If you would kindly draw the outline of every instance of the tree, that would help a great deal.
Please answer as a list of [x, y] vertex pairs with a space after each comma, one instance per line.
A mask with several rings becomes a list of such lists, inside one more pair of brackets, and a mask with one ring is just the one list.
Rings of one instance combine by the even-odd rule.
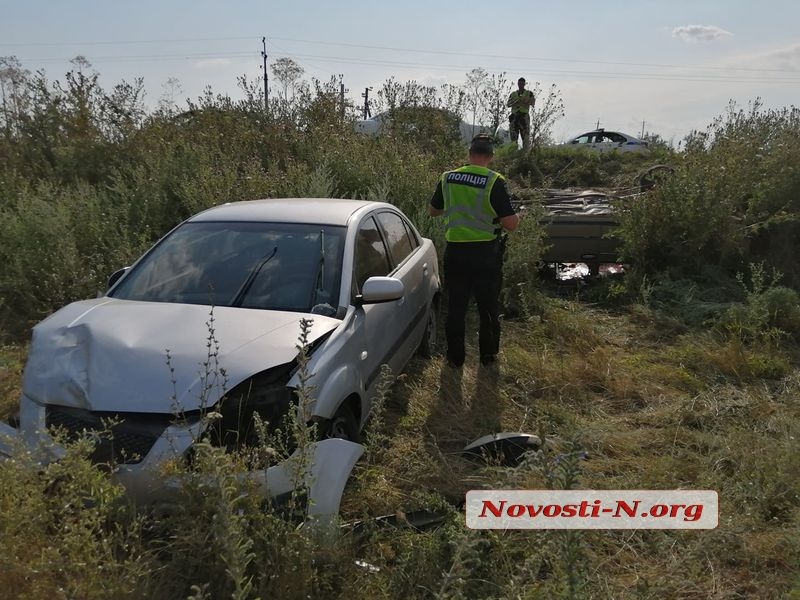
[[439, 103], [437, 91], [435, 87], [423, 85], [414, 80], [409, 80], [402, 84], [392, 76], [383, 83], [377, 94], [376, 110], [381, 111], [386, 110], [390, 112], [402, 107], [437, 107]]
[[169, 77], [166, 82], [162, 86], [162, 93], [158, 103], [158, 109], [165, 114], [172, 117], [177, 111], [176, 106], [176, 97], [183, 92], [179, 79], [175, 77]]
[[534, 106], [531, 110], [531, 147], [538, 147], [550, 141], [552, 128], [557, 121], [564, 116], [564, 106], [560, 91], [554, 83], [548, 88], [546, 93], [542, 91], [540, 83], [536, 82], [533, 90], [536, 101]]
[[440, 98], [439, 103], [442, 108], [456, 116], [460, 119], [463, 119], [465, 107], [465, 99], [466, 95], [463, 87], [447, 83], [440, 87]]
[[118, 141], [128, 138], [139, 128], [144, 120], [146, 112], [143, 101], [144, 95], [143, 77], [138, 77], [131, 83], [123, 80], [112, 88], [111, 93], [104, 93], [102, 97], [102, 117], [101, 128], [108, 139]]
[[485, 110], [491, 120], [491, 129], [492, 133], [496, 132], [506, 113], [506, 104], [508, 97], [511, 92], [511, 84], [506, 77], [507, 73], [503, 72], [499, 74], [493, 74], [485, 80], [485, 87], [484, 102]]
[[3, 126], [7, 134], [18, 128], [21, 116], [26, 107], [26, 84], [30, 77], [30, 72], [22, 67], [21, 61], [15, 56], [0, 57], [0, 96]]
[[271, 64], [271, 68], [274, 78], [278, 80], [283, 90], [282, 94], [279, 93], [279, 98], [282, 102], [283, 106], [287, 108], [290, 106], [289, 95], [289, 88], [292, 92], [292, 101], [294, 101], [295, 94], [298, 82], [304, 73], [304, 68], [289, 57], [281, 57]]
[[484, 97], [488, 79], [488, 74], [483, 68], [479, 67], [471, 70], [466, 74], [465, 91], [467, 108], [472, 112], [472, 128], [475, 129], [476, 124], [480, 124], [485, 112], [485, 101]]
[[[91, 67], [90, 63], [84, 56], [80, 55], [70, 61], [74, 68], [65, 75], [67, 86], [66, 90], [61, 89], [65, 94], [65, 99], [69, 117], [67, 124], [73, 134], [87, 141], [96, 137], [98, 130], [96, 120], [98, 106], [101, 100], [101, 92], [98, 80], [100, 75], [96, 72], [92, 72], [87, 75], [84, 71], [88, 71]], [[60, 90], [62, 86], [57, 82]]]

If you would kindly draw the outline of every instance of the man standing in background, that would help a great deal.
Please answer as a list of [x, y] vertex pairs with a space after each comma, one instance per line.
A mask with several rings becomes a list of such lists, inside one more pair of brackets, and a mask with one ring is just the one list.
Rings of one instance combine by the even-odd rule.
[[519, 136], [522, 136], [523, 149], [527, 149], [530, 143], [530, 109], [534, 106], [535, 100], [533, 92], [529, 90], [525, 89], [526, 81], [522, 76], [518, 81], [518, 90], [513, 91], [510, 95], [507, 106], [511, 108], [511, 113], [509, 117], [509, 128], [511, 139], [516, 145]]

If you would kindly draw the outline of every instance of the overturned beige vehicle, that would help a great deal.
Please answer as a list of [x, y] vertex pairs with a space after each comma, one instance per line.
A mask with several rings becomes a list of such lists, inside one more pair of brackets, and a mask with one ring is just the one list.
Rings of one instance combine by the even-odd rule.
[[601, 263], [617, 263], [621, 244], [620, 240], [609, 235], [619, 224], [619, 219], [613, 204], [614, 199], [619, 197], [616, 192], [587, 189], [565, 189], [563, 190], [547, 190], [543, 202], [544, 214], [540, 221], [546, 235], [545, 242], [548, 246], [542, 257], [543, 263], [586, 263], [592, 274], [598, 274]]
[[167, 501], [181, 482], [163, 478], [162, 467], [171, 460], [188, 460], [198, 439], [233, 450], [256, 442], [255, 419], [276, 425], [296, 403], [302, 373], [310, 373], [312, 388], [305, 418], [318, 424], [319, 438], [307, 450], [310, 460], [300, 461], [297, 455], [246, 475], [265, 498], [281, 499], [302, 482], [308, 487], [308, 514], [337, 514], [344, 485], [363, 450], [358, 437], [369, 415], [383, 364], [398, 374], [416, 351], [429, 355], [436, 336], [436, 308], [440, 286], [435, 248], [396, 207], [386, 203], [327, 199], [278, 199], [226, 204], [196, 215], [172, 230], [132, 266], [115, 274], [104, 297], [69, 304], [36, 326], [25, 370], [18, 423], [0, 425], [0, 455], [12, 456], [15, 446], [23, 445], [43, 463], [58, 460], [63, 450], [51, 435], [55, 427], [73, 436], [102, 430], [111, 419], [110, 435], [99, 439], [92, 459], [113, 466], [114, 474], [137, 503]]

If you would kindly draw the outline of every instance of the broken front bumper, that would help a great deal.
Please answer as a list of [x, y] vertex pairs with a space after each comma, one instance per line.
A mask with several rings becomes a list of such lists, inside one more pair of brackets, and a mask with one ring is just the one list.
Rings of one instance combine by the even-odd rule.
[[[342, 439], [326, 439], [299, 450], [278, 464], [262, 470], [243, 472], [237, 476], [265, 499], [283, 497], [296, 490], [307, 490], [307, 515], [322, 521], [329, 520], [338, 514], [343, 490], [355, 464], [365, 450], [362, 446]], [[112, 477], [124, 486], [129, 497], [137, 504], [168, 504], [176, 498], [185, 481], [181, 476], [164, 476], [164, 468], [170, 462], [185, 455], [202, 431], [201, 422], [169, 425], [142, 460], [132, 464], [119, 464], [114, 468]], [[47, 431], [45, 420], [45, 408], [23, 397], [20, 414], [20, 429], [0, 422], [0, 458], [13, 458], [21, 449], [31, 452], [36, 462], [44, 465], [56, 461], [64, 455], [64, 449], [56, 443]]]

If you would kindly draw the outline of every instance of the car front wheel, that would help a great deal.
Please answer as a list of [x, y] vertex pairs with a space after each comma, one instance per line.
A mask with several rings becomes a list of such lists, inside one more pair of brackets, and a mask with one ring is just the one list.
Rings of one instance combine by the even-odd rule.
[[337, 411], [331, 419], [325, 419], [320, 423], [319, 434], [320, 439], [338, 438], [357, 443], [361, 441], [359, 421], [351, 406], [344, 402], [337, 410]]

